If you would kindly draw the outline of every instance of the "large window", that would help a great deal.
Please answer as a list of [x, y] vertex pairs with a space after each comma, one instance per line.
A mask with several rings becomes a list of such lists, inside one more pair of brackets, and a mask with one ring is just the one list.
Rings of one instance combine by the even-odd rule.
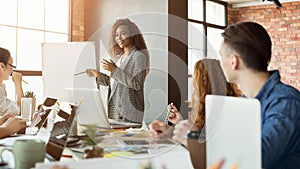
[[218, 59], [218, 52], [220, 47], [221, 39], [221, 32], [226, 28], [227, 24], [227, 8], [226, 3], [217, 1], [207, 0], [188, 0], [188, 52], [189, 86], [189, 100], [191, 96], [192, 87], [191, 82], [194, 65], [198, 60], [205, 58], [213, 58]]
[[206, 0], [188, 0], [188, 54], [189, 74], [192, 74], [194, 64], [200, 59], [206, 58], [218, 58], [218, 53], [220, 45], [221, 40], [221, 36], [220, 34], [227, 25], [227, 18], [226, 3]]
[[[44, 99], [42, 95], [43, 93], [42, 66], [42, 55], [41, 47], [42, 43], [55, 42], [65, 42], [69, 41], [69, 10], [70, 4], [69, 0], [0, 0], [0, 46], [9, 50], [10, 51], [18, 71], [23, 74], [23, 79], [29, 83], [27, 84], [23, 83], [23, 88], [24, 92], [29, 91], [33, 91], [36, 93], [37, 103], [41, 103]], [[13, 83], [11, 80], [5, 81], [8, 95], [8, 97], [14, 100], [15, 95], [15, 91]]]

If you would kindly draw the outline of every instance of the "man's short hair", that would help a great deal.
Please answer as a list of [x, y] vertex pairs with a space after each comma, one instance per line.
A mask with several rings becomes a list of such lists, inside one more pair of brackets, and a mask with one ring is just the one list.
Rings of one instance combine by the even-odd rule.
[[247, 67], [253, 70], [262, 72], [266, 72], [271, 58], [271, 53], [272, 43], [270, 37], [267, 32], [260, 24], [252, 22], [241, 22], [234, 24], [225, 29], [225, 31], [221, 34], [224, 39], [224, 44], [229, 48], [237, 53], [244, 63], [246, 67]]

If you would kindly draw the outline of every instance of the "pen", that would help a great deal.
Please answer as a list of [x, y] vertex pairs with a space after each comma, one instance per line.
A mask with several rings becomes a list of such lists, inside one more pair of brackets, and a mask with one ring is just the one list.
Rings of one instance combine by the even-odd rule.
[[[22, 82], [28, 85], [30, 84], [26, 81], [22, 79]], [[12, 71], [14, 72], [16, 72], [21, 73], [19, 71]], [[10, 74], [12, 77], [12, 73]]]
[[82, 97], [79, 101], [78, 106], [79, 108], [81, 104], [82, 104], [83, 100], [83, 99]]
[[22, 82], [28, 85], [30, 84], [26, 81], [24, 80], [23, 80], [22, 81]]
[[74, 76], [80, 75], [86, 73], [84, 70], [83, 72], [76, 73], [72, 76]]

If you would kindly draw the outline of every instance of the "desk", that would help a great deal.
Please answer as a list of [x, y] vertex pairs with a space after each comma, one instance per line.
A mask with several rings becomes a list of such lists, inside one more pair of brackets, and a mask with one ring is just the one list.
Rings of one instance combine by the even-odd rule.
[[165, 153], [157, 154], [154, 156], [146, 158], [145, 156], [136, 156], [126, 157], [104, 158], [100, 158], [86, 159], [78, 161], [63, 161], [51, 163], [42, 163], [36, 164], [36, 169], [49, 169], [54, 164], [62, 165], [67, 166], [71, 169], [96, 169], [103, 168], [116, 169], [125, 168], [136, 169], [140, 169], [141, 165], [146, 162], [150, 162], [153, 168], [158, 169], [193, 169], [190, 159], [188, 151], [184, 148], [179, 145], [167, 151], [160, 150]]
[[[121, 168], [140, 169], [144, 163], [151, 163], [153, 168], [158, 169], [183, 169], [181, 168], [189, 169], [193, 168], [190, 158], [189, 153], [186, 149], [179, 144], [159, 144], [159, 146], [154, 145], [153, 147], [147, 149], [147, 153], [141, 153], [135, 154], [131, 156], [121, 156], [110, 158], [103, 158], [83, 159], [76, 161], [76, 158], [63, 158], [58, 162], [50, 162], [46, 159], [44, 163], [37, 163], [35, 169], [50, 169], [53, 164], [56, 164], [68, 166], [71, 169], [90, 169], [107, 168], [112, 169], [117, 168]], [[127, 137], [130, 132], [122, 131], [115, 131], [110, 134], [105, 136], [103, 141], [99, 145], [106, 150], [114, 151], [120, 149], [126, 149], [131, 146], [120, 145], [120, 140], [133, 139], [150, 139], [147, 133], [149, 132], [144, 132], [136, 133], [132, 139]], [[13, 155], [9, 152], [5, 152], [5, 158], [7, 162], [7, 158], [10, 165], [4, 166], [5, 169], [14, 167]], [[70, 154], [70, 150], [66, 149], [63, 154]]]
[[[162, 146], [154, 146], [148, 149], [148, 153], [140, 153], [128, 156], [119, 156], [111, 158], [102, 158], [82, 159], [75, 162], [75, 159], [66, 161], [63, 158], [60, 162], [44, 163], [37, 163], [35, 169], [50, 169], [51, 166], [55, 164], [67, 166], [71, 169], [96, 169], [103, 168], [116, 169], [125, 168], [136, 169], [140, 169], [144, 163], [151, 163], [153, 169], [183, 169], [181, 168], [189, 169], [193, 168], [190, 158], [189, 153], [186, 148], [183, 147], [179, 144], [158, 144]], [[117, 132], [112, 135], [110, 135], [103, 140], [100, 144], [106, 151], [109, 150], [113, 151], [122, 148], [122, 146], [115, 144], [124, 138], [122, 132]], [[148, 134], [143, 133], [135, 135], [135, 139], [140, 139]], [[129, 146], [123, 146], [123, 148], [128, 150]]]

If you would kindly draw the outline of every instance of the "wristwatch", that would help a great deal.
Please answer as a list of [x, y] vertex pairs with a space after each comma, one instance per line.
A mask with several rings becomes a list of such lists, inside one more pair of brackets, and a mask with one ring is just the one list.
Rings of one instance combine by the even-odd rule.
[[200, 139], [201, 131], [199, 130], [195, 130], [197, 131], [191, 131], [188, 133], [187, 134], [187, 138], [196, 139]]

